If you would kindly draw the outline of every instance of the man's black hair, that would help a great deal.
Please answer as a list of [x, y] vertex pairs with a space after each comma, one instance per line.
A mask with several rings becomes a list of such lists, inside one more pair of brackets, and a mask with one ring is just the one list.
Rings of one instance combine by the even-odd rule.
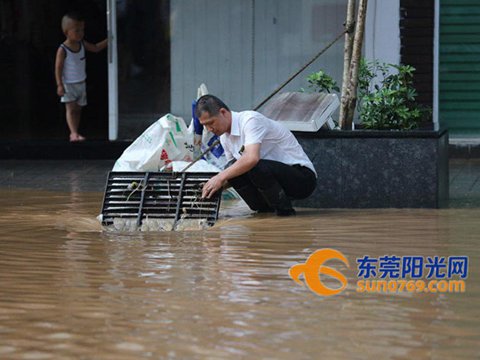
[[208, 112], [212, 116], [218, 115], [220, 109], [223, 108], [230, 112], [230, 110], [227, 105], [221, 100], [213, 95], [204, 95], [198, 99], [195, 109], [195, 117], [200, 118], [203, 112]]

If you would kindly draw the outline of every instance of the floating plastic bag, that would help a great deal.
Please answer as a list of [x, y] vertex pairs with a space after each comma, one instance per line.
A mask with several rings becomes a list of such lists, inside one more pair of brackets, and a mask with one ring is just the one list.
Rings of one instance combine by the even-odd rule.
[[192, 161], [193, 153], [193, 140], [192, 133], [188, 130], [184, 120], [171, 114], [167, 114], [158, 120], [148, 128], [127, 148], [116, 162], [112, 171], [160, 171], [161, 168], [175, 160], [188, 161]]

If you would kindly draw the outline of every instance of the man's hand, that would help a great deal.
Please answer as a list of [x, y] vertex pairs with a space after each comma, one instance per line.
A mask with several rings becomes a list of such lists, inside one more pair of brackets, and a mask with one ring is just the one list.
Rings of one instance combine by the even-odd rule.
[[241, 175], [252, 169], [257, 164], [260, 159], [260, 148], [261, 144], [251, 144], [244, 147], [243, 155], [229, 167], [210, 179], [204, 186], [202, 192], [202, 198], [210, 198], [214, 193], [220, 189], [231, 179]]
[[212, 197], [215, 193], [223, 187], [227, 180], [223, 180], [221, 174], [216, 175], [210, 179], [208, 181], [203, 187], [202, 192], [202, 198], [206, 198], [208, 199]]

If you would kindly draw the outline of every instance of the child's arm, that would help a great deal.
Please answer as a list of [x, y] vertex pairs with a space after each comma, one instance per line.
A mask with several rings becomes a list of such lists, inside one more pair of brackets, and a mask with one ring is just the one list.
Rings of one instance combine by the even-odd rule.
[[95, 44], [90, 43], [86, 41], [83, 41], [85, 47], [87, 51], [94, 52], [96, 53], [99, 52], [107, 47], [108, 43], [108, 39], [105, 39]]
[[59, 47], [56, 54], [55, 67], [55, 76], [57, 87], [57, 95], [62, 97], [65, 93], [62, 78], [65, 56], [65, 50], [61, 47]]

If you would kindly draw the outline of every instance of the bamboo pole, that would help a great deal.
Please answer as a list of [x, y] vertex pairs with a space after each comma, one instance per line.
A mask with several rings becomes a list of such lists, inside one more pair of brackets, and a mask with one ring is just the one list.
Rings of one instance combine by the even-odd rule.
[[345, 129], [345, 117], [347, 106], [347, 99], [346, 95], [349, 82], [350, 67], [353, 45], [354, 34], [355, 20], [356, 0], [348, 0], [347, 11], [347, 15], [345, 25], [345, 29], [344, 60], [343, 77], [342, 82], [341, 99], [341, 103], [339, 119], [339, 125], [341, 129]]
[[353, 41], [352, 58], [351, 56], [349, 83], [347, 89], [344, 127], [347, 129], [351, 129], [357, 98], [358, 75], [365, 27], [367, 6], [368, 0], [360, 0], [355, 31], [355, 36]]

